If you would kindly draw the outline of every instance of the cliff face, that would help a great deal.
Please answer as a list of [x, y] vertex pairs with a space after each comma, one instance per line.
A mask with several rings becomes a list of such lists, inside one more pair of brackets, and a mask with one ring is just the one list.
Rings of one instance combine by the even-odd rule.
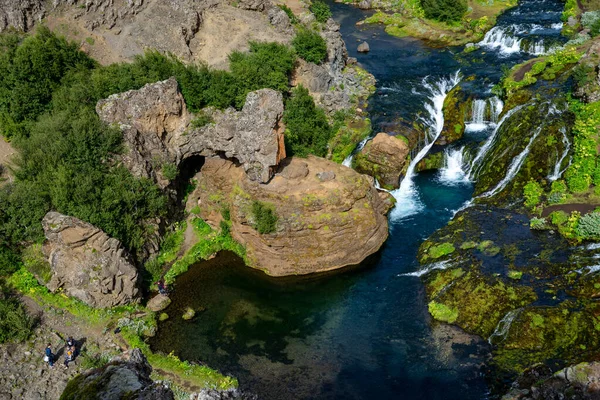
[[[246, 247], [248, 259], [252, 267], [260, 269], [273, 276], [295, 275], [326, 271], [358, 263], [377, 251], [388, 237], [388, 227], [386, 214], [391, 205], [387, 193], [379, 194], [373, 187], [369, 178], [350, 169], [320, 158], [310, 157], [306, 159], [286, 159], [273, 179], [266, 185], [250, 180], [240, 169], [227, 160], [208, 158], [197, 177], [198, 189], [190, 196], [200, 208], [202, 218], [214, 227], [218, 227], [222, 218], [221, 211], [224, 207], [230, 210], [232, 224], [231, 235]], [[277, 217], [276, 229], [271, 233], [260, 234], [256, 229], [257, 217], [253, 211], [253, 202], [259, 202], [272, 209]]]

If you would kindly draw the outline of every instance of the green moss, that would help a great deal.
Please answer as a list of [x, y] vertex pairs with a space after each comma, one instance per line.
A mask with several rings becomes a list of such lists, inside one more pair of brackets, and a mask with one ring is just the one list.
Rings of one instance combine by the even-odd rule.
[[520, 280], [522, 278], [523, 272], [521, 271], [509, 270], [507, 276], [512, 279], [516, 280]]
[[458, 310], [454, 308], [447, 307], [446, 305], [433, 301], [428, 304], [428, 309], [433, 318], [439, 321], [450, 323], [454, 323], [458, 317]]
[[465, 250], [474, 248], [478, 246], [478, 245], [476, 242], [472, 241], [467, 241], [463, 243], [462, 243], [460, 247], [461, 249]]
[[437, 246], [433, 246], [428, 250], [428, 254], [430, 258], [436, 259], [450, 254], [454, 252], [455, 251], [455, 247], [450, 243], [443, 243]]

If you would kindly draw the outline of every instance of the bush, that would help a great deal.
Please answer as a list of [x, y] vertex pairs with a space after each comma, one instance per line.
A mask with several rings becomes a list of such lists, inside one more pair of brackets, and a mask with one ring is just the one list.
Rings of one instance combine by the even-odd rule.
[[274, 232], [276, 228], [278, 218], [273, 208], [259, 201], [253, 201], [252, 206], [252, 214], [254, 221], [254, 228], [261, 234], [266, 234]]
[[287, 154], [291, 156], [305, 157], [310, 154], [312, 154], [323, 157], [327, 154], [327, 145], [332, 133], [331, 127], [328, 122], [324, 111], [316, 106], [307, 89], [302, 86], [299, 86], [292, 91], [291, 97], [287, 100], [283, 118], [283, 120], [286, 125], [285, 141]]
[[530, 229], [535, 230], [542, 230], [547, 228], [546, 220], [544, 218], [534, 217], [530, 220]]
[[325, 41], [317, 32], [306, 29], [301, 29], [293, 40], [292, 44], [297, 54], [306, 61], [318, 64], [322, 63], [327, 58], [327, 46]]
[[421, 0], [421, 7], [422, 7], [426, 18], [444, 22], [455, 22], [461, 20], [461, 19], [467, 11], [467, 2], [464, 0]]
[[295, 63], [296, 57], [292, 49], [284, 45], [276, 43], [268, 43], [250, 42], [250, 53], [234, 52], [229, 56], [231, 73], [232, 73], [238, 86], [238, 92], [236, 100], [236, 106], [242, 107], [249, 92], [265, 88], [270, 88], [282, 92], [288, 92], [290, 75]]
[[576, 230], [577, 235], [583, 239], [600, 239], [600, 213], [593, 212], [588, 214], [583, 215], [579, 220]]
[[[0, 344], [8, 342], [21, 342], [27, 339], [31, 336], [36, 321], [28, 315], [23, 306], [17, 299], [6, 293], [3, 293], [0, 298]], [[5, 291], [2, 287], [0, 290]]]
[[327, 21], [332, 15], [330, 8], [327, 4], [320, 0], [314, 0], [308, 9], [314, 14], [317, 21], [323, 23]]
[[175, 180], [178, 174], [178, 169], [176, 165], [172, 163], [164, 163], [162, 166], [161, 170], [162, 174], [167, 180], [171, 181]]
[[525, 206], [529, 208], [533, 208], [539, 204], [541, 195], [543, 194], [543, 190], [539, 184], [534, 181], [529, 181], [524, 187], [523, 191], [524, 189]]
[[289, 18], [291, 23], [293, 24], [297, 24], [299, 21], [298, 19], [293, 12], [287, 5], [283, 4], [279, 4], [278, 7], [284, 11], [287, 15]]

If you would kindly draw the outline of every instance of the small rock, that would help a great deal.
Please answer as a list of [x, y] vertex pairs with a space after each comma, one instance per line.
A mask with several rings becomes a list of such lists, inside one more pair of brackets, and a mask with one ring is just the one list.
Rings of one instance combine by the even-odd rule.
[[354, 57], [348, 57], [347, 61], [347, 65], [353, 65], [357, 64], [357, 59]]
[[475, 44], [473, 43], [467, 43], [465, 46], [465, 48], [468, 48], [475, 47]]
[[168, 314], [163, 312], [159, 316], [159, 321], [161, 321], [161, 322], [166, 320], [170, 317], [169, 316]]
[[161, 294], [158, 294], [148, 302], [147, 307], [149, 309], [152, 311], [156, 312], [161, 311], [168, 307], [170, 305], [171, 301], [169, 297]]
[[324, 171], [316, 174], [317, 178], [322, 182], [326, 182], [329, 181], [334, 180], [336, 176], [334, 172], [332, 171]]
[[182, 317], [185, 320], [191, 320], [195, 315], [196, 314], [194, 310], [190, 307], [188, 307], [184, 313]]
[[368, 53], [370, 50], [369, 44], [365, 41], [358, 46], [357, 51], [363, 53]]
[[571, 27], [572, 27], [576, 26], [578, 22], [576, 17], [570, 16], [568, 19], [567, 24]]

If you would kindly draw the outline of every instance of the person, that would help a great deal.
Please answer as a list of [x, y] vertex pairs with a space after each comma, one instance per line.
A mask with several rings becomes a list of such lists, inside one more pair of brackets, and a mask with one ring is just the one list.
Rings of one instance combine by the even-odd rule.
[[166, 285], [164, 281], [164, 280], [161, 279], [161, 280], [157, 282], [158, 290], [161, 295], [168, 295], [168, 293]]
[[69, 336], [67, 340], [67, 342], [66, 342], [68, 347], [73, 347], [74, 349], [75, 345], [75, 342], [72, 336]]
[[74, 351], [74, 347], [67, 347], [65, 354], [65, 358], [64, 365], [65, 369], [68, 369], [68, 363], [73, 360]]
[[51, 345], [49, 342], [45, 350], [44, 362], [45, 360], [48, 364], [50, 368], [53, 368], [54, 364], [54, 356], [52, 352]]

